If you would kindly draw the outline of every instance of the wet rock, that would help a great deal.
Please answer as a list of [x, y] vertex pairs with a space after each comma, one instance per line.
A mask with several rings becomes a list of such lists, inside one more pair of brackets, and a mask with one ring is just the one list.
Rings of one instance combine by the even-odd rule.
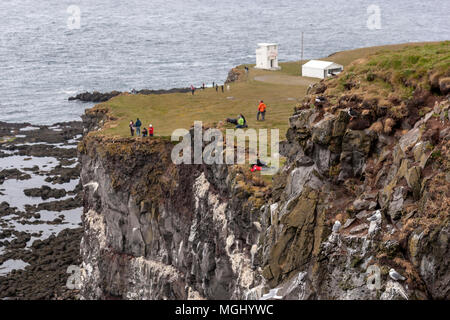
[[67, 288], [66, 283], [69, 276], [66, 269], [71, 265], [79, 265], [80, 261], [79, 246], [83, 229], [78, 229], [68, 229], [61, 232], [56, 236], [52, 236], [45, 240], [38, 240], [34, 241], [30, 251], [24, 251], [16, 253], [9, 258], [18, 258], [28, 263], [24, 270], [19, 270], [12, 272], [5, 276], [0, 276], [0, 299], [8, 298], [13, 299], [78, 299], [78, 292]]
[[62, 189], [53, 189], [47, 186], [42, 186], [41, 188], [37, 188], [25, 189], [24, 192], [25, 195], [31, 197], [40, 197], [44, 200], [46, 200], [50, 198], [55, 198], [57, 199], [66, 196], [66, 190]]
[[78, 179], [80, 174], [80, 170], [81, 166], [78, 164], [77, 166], [73, 168], [69, 168], [63, 167], [60, 165], [56, 166], [55, 168], [47, 173], [48, 177], [44, 180], [47, 182], [50, 182], [54, 184], [61, 184], [70, 182], [72, 180]]
[[0, 217], [10, 215], [16, 213], [16, 209], [18, 208], [11, 208], [9, 204], [9, 203], [5, 202], [5, 201], [0, 203]]
[[21, 171], [15, 168], [13, 169], [5, 169], [1, 171], [0, 172], [0, 184], [1, 184], [7, 179], [26, 180], [31, 179], [31, 176], [28, 174], [24, 173]]
[[27, 213], [29, 213], [33, 214], [41, 210], [56, 211], [61, 212], [59, 211], [69, 210], [81, 207], [82, 205], [82, 199], [81, 195], [78, 195], [73, 198], [69, 198], [65, 200], [45, 202], [37, 205], [25, 205], [25, 209]]
[[93, 91], [95, 92], [84, 92], [68, 98], [69, 101], [75, 100], [79, 100], [85, 102], [104, 102], [120, 94], [122, 92], [116, 91], [112, 91], [108, 93], [101, 93], [97, 91]]

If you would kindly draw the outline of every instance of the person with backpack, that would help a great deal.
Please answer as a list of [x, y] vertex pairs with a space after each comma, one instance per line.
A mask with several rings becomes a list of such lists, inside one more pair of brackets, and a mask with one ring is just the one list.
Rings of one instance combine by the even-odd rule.
[[135, 123], [136, 131], [136, 133], [139, 137], [141, 133], [141, 126], [142, 124], [139, 118], [138, 117]]
[[244, 128], [244, 123], [245, 123], [243, 118], [241, 117], [239, 117], [237, 123], [236, 127], [237, 129], [242, 128]]
[[236, 128], [237, 129], [242, 128], [246, 128], [249, 126], [247, 126], [245, 117], [244, 117], [241, 113], [238, 117]]
[[263, 122], [265, 119], [266, 108], [267, 108], [263, 101], [264, 100], [261, 100], [258, 107], [257, 120], [258, 122], [259, 120], [259, 118], [260, 114]]
[[153, 137], [154, 133], [154, 129], [152, 125], [153, 124], [149, 124], [149, 130], [148, 128], [149, 136], [152, 137]]
[[134, 136], [134, 124], [132, 120], [131, 119], [129, 125], [131, 136]]

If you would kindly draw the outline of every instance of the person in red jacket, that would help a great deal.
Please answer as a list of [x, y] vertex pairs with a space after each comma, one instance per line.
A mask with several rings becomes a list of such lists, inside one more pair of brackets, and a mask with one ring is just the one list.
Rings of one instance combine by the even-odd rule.
[[151, 138], [154, 134], [154, 129], [152, 125], [153, 124], [149, 124], [149, 126], [148, 133]]

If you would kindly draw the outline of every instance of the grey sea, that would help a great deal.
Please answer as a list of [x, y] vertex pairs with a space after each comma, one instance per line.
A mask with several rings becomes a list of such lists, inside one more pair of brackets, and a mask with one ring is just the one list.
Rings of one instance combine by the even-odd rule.
[[353, 48], [405, 42], [447, 40], [450, 34], [450, 0], [402, 0], [398, 1], [378, 0], [363, 1], [333, 0], [314, 1], [286, 0], [225, 1], [209, 0], [130, 0], [126, 1], [118, 0], [1, 0], [0, 5], [0, 121], [45, 124], [79, 119], [80, 114], [91, 104], [67, 101], [68, 97], [84, 91], [101, 91], [141, 89], [164, 89], [224, 81], [229, 70], [235, 65], [255, 62], [255, 50], [257, 42], [277, 42], [280, 46], [280, 61], [299, 60], [301, 48], [301, 32], [304, 32], [304, 58], [314, 58], [326, 56], [334, 52]]

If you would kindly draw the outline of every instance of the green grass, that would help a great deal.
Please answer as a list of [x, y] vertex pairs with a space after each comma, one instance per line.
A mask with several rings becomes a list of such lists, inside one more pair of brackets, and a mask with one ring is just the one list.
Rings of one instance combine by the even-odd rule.
[[[207, 125], [216, 125], [221, 121], [225, 123], [226, 117], [234, 118], [241, 113], [245, 116], [250, 128], [280, 128], [280, 139], [283, 139], [288, 126], [288, 118], [292, 115], [295, 104], [304, 96], [307, 86], [301, 86], [265, 83], [253, 79], [230, 84], [231, 90], [217, 93], [215, 89], [197, 90], [194, 96], [189, 93], [181, 93], [158, 95], [120, 95], [97, 107], [108, 107], [111, 113], [117, 120], [108, 122], [101, 133], [109, 135], [130, 136], [128, 124], [130, 120], [135, 121], [138, 116], [146, 127], [151, 122], [155, 129], [155, 136], [170, 136], [175, 129], [182, 128], [189, 129], [195, 121], [201, 121]], [[266, 121], [262, 122], [256, 122], [257, 104], [262, 99], [267, 104]], [[252, 69], [250, 75], [254, 74]]]
[[[351, 90], [354, 93], [359, 93], [369, 96], [387, 97], [391, 94], [395, 95], [403, 99], [407, 99], [412, 97], [414, 90], [418, 88], [429, 89], [429, 74], [449, 75], [450, 69], [450, 40], [446, 42], [419, 44], [411, 44], [400, 46], [396, 46], [394, 50], [387, 48], [377, 50], [363, 59], [356, 62], [347, 68], [347, 70], [336, 79], [331, 80], [330, 87], [335, 87], [326, 93], [338, 96], [346, 92], [345, 84], [350, 82], [357, 85], [357, 88]], [[336, 84], [333, 86], [333, 80]]]

